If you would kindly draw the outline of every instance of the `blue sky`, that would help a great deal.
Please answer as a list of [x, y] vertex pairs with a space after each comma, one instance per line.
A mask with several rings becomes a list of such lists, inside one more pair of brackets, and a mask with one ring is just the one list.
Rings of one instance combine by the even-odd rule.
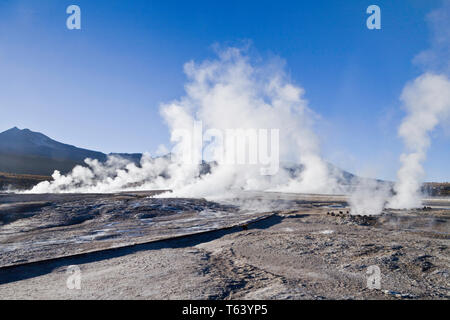
[[[415, 55], [429, 47], [431, 35], [425, 19], [427, 13], [441, 5], [439, 0], [372, 1], [273, 1], [257, 0], [224, 1], [72, 0], [0, 0], [0, 131], [16, 126], [42, 132], [59, 141], [105, 152], [154, 152], [160, 143], [168, 144], [168, 131], [159, 114], [159, 104], [182, 97], [184, 83], [183, 64], [190, 60], [200, 61], [214, 56], [212, 44], [232, 45], [251, 40], [254, 49], [262, 57], [278, 56], [285, 60], [287, 71], [293, 82], [303, 87], [311, 108], [321, 116], [317, 129], [326, 159], [349, 171], [386, 179], [394, 179], [399, 165], [398, 157], [403, 147], [396, 130], [404, 114], [399, 99], [403, 86], [423, 71], [411, 62]], [[433, 133], [433, 140], [425, 166], [427, 180], [450, 180], [450, 129], [441, 127]], [[82, 30], [66, 29], [66, 8], [73, 3], [81, 7], [82, 14]], [[382, 30], [366, 29], [366, 8], [373, 3], [381, 7]]]

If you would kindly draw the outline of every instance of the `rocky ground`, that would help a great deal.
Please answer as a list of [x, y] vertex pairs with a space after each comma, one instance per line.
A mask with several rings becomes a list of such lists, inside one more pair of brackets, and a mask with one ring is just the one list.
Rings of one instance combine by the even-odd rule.
[[209, 231], [241, 224], [272, 214], [253, 210], [241, 210], [236, 205], [215, 203], [203, 199], [163, 198], [152, 198], [154, 192], [135, 192], [133, 193], [103, 194], [90, 194], [86, 195], [74, 194], [30, 195], [24, 194], [16, 195], [8, 194], [0, 195], [0, 247], [0, 267], [4, 267], [102, 250], [127, 246], [196, 233]]
[[[227, 204], [215, 205], [218, 211], [235, 214], [235, 219], [230, 215], [212, 228], [206, 227], [201, 230], [190, 229], [192, 235], [171, 239], [165, 234], [161, 241], [71, 256], [65, 258], [28, 264], [20, 261], [11, 267], [11, 260], [4, 259], [5, 264], [0, 270], [0, 299], [263, 299], [450, 299], [450, 277], [449, 232], [450, 204], [448, 200], [429, 200], [424, 209], [408, 211], [385, 211], [380, 217], [361, 217], [348, 215], [344, 196], [335, 197], [285, 194], [249, 194], [247, 198], [255, 201], [270, 200], [272, 215], [259, 215], [255, 223], [236, 208]], [[377, 266], [381, 273], [380, 289], [367, 288], [368, 272]], [[67, 280], [72, 276], [73, 264], [79, 268], [81, 275], [81, 289], [68, 289]], [[35, 237], [36, 229], [26, 229], [25, 219], [15, 233], [22, 227], [22, 236], [29, 240], [18, 243], [29, 243]], [[4, 223], [0, 230], [2, 236], [1, 249], [15, 242], [14, 237], [5, 235], [5, 228], [13, 222]], [[206, 208], [215, 204], [191, 199], [187, 203], [192, 206], [200, 205]], [[70, 226], [79, 230], [89, 227], [90, 219]], [[102, 249], [103, 238], [90, 241], [92, 247]], [[50, 206], [63, 206], [64, 202], [48, 199]], [[212, 226], [214, 219], [206, 219], [203, 226]], [[167, 200], [166, 206], [176, 206], [176, 200]], [[156, 228], [142, 231], [152, 233], [162, 229]], [[139, 220], [137, 211], [128, 216]], [[61, 247], [70, 251], [71, 243]], [[27, 256], [31, 261], [38, 260], [35, 256]], [[141, 201], [134, 197], [127, 202]], [[78, 237], [80, 231], [70, 230]], [[185, 230], [195, 225], [185, 224]], [[30, 198], [29, 202], [44, 201]], [[191, 213], [191, 217], [198, 218], [198, 214]], [[160, 219], [168, 219], [163, 212]], [[16, 250], [9, 250], [12, 257]], [[172, 227], [178, 225], [174, 219]]]

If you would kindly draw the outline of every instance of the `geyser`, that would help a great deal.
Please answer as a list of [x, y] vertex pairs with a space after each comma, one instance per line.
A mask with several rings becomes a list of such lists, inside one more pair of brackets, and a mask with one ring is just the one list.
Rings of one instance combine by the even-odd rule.
[[[275, 129], [279, 132], [278, 147], [280, 159], [289, 159], [301, 165], [302, 170], [294, 175], [281, 167], [275, 175], [261, 175], [261, 166], [247, 163], [230, 165], [225, 163], [212, 165], [208, 173], [201, 174], [201, 165], [184, 161], [182, 148], [173, 148], [172, 159], [165, 157], [153, 159], [147, 154], [142, 158], [140, 166], [112, 157], [105, 164], [90, 160], [86, 160], [88, 167], [76, 167], [68, 175], [61, 175], [57, 172], [53, 175], [54, 181], [40, 183], [30, 191], [35, 193], [58, 192], [112, 192], [124, 190], [161, 189], [173, 189], [171, 196], [202, 197], [224, 197], [235, 190], [281, 190], [293, 192], [332, 193], [337, 187], [336, 178], [329, 171], [329, 167], [321, 157], [318, 139], [313, 131], [313, 113], [308, 107], [304, 95], [304, 89], [292, 83], [284, 72], [282, 63], [278, 60], [263, 64], [255, 64], [245, 51], [238, 48], [228, 48], [219, 52], [217, 58], [199, 63], [189, 62], [185, 64], [184, 68], [188, 81], [185, 87], [186, 95], [177, 100], [160, 106], [160, 111], [171, 132], [171, 141], [177, 145], [181, 132], [188, 132], [193, 138], [196, 133], [192, 132], [195, 122], [201, 121], [204, 130], [211, 131]], [[209, 154], [216, 154], [220, 151], [227, 153], [228, 144], [221, 144], [210, 140], [206, 145]], [[276, 148], [266, 145], [273, 153]], [[246, 146], [252, 145], [247, 141]]]
[[398, 172], [398, 179], [394, 188], [396, 195], [389, 202], [389, 207], [400, 209], [408, 209], [421, 206], [420, 188], [424, 173], [422, 164], [426, 157], [426, 153], [431, 143], [429, 134], [440, 122], [450, 116], [450, 80], [444, 75], [439, 75], [427, 73], [417, 78], [411, 83], [407, 84], [403, 91], [401, 98], [404, 103], [407, 114], [399, 128], [399, 134], [403, 139], [407, 152], [403, 153], [400, 158], [402, 165]]

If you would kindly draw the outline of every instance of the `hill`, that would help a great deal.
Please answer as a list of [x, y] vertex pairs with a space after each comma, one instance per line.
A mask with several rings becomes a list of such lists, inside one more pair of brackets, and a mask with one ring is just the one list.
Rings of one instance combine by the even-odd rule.
[[[107, 155], [101, 152], [89, 150], [58, 142], [41, 133], [32, 131], [28, 129], [19, 129], [15, 127], [0, 133], [0, 172], [31, 175], [40, 175], [49, 176], [56, 170], [65, 173], [69, 172], [75, 165], [84, 165], [84, 159], [89, 158], [98, 160], [102, 162], [107, 159]], [[123, 154], [117, 153], [113, 155], [122, 156], [134, 162], [139, 162], [141, 154]]]

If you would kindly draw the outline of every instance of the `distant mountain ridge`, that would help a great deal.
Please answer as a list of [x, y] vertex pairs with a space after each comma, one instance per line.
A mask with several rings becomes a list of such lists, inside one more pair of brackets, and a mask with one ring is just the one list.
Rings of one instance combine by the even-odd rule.
[[[75, 165], [84, 165], [84, 159], [89, 158], [98, 160], [102, 162], [107, 160], [107, 154], [101, 152], [89, 150], [58, 142], [41, 133], [32, 131], [28, 129], [20, 129], [15, 127], [0, 133], [0, 172], [5, 172], [19, 174], [46, 175], [51, 175], [56, 170], [66, 173], [72, 170]], [[142, 154], [128, 154], [114, 153], [113, 155], [118, 155], [135, 162], [139, 162]]]
[[80, 148], [70, 145], [61, 143], [54, 140], [41, 133], [32, 131], [28, 129], [21, 130], [16, 127], [0, 133], [0, 152], [5, 153], [9, 153], [19, 155], [31, 155], [45, 157], [53, 159], [66, 159], [76, 161], [82, 161], [86, 158], [95, 158], [103, 161], [106, 160], [106, 155], [103, 153]]
[[[0, 191], [10, 186], [20, 189], [28, 189], [39, 182], [45, 180], [50, 180], [55, 169], [64, 174], [69, 172], [77, 165], [85, 165], [84, 158], [96, 159], [102, 162], [106, 160], [108, 156], [119, 156], [139, 165], [142, 153], [114, 153], [106, 154], [101, 152], [89, 150], [58, 142], [41, 133], [32, 131], [28, 129], [20, 129], [15, 127], [0, 133]], [[434, 196], [450, 196], [450, 183], [423, 183], [422, 192]], [[330, 171], [337, 173], [339, 184], [350, 184], [356, 176], [327, 162]], [[303, 169], [303, 165], [292, 163], [282, 163], [281, 166], [289, 172], [292, 176], [296, 176]], [[201, 166], [201, 175], [210, 172], [212, 163], [203, 162]], [[376, 180], [383, 183], [389, 183], [392, 187], [393, 182]], [[163, 157], [170, 157], [169, 153]], [[374, 181], [375, 179], [365, 178]]]
[[[84, 161], [87, 158], [96, 159], [102, 162], [107, 160], [108, 155], [104, 153], [85, 149], [58, 142], [41, 133], [32, 131], [28, 129], [19, 129], [15, 127], [0, 133], [0, 172], [17, 174], [38, 175], [50, 176], [56, 169], [64, 174], [69, 172], [77, 165], [86, 165]], [[355, 177], [353, 174], [340, 169], [331, 164], [328, 164], [330, 171], [339, 173], [340, 179], [339, 183], [348, 184]], [[303, 170], [303, 165], [292, 163], [283, 163], [279, 164], [288, 171], [293, 177]], [[115, 156], [119, 156], [135, 163], [139, 165], [142, 154], [138, 153], [129, 154], [127, 153], [110, 153], [109, 155]], [[201, 166], [201, 173], [205, 174], [209, 172], [211, 163], [203, 163]]]

